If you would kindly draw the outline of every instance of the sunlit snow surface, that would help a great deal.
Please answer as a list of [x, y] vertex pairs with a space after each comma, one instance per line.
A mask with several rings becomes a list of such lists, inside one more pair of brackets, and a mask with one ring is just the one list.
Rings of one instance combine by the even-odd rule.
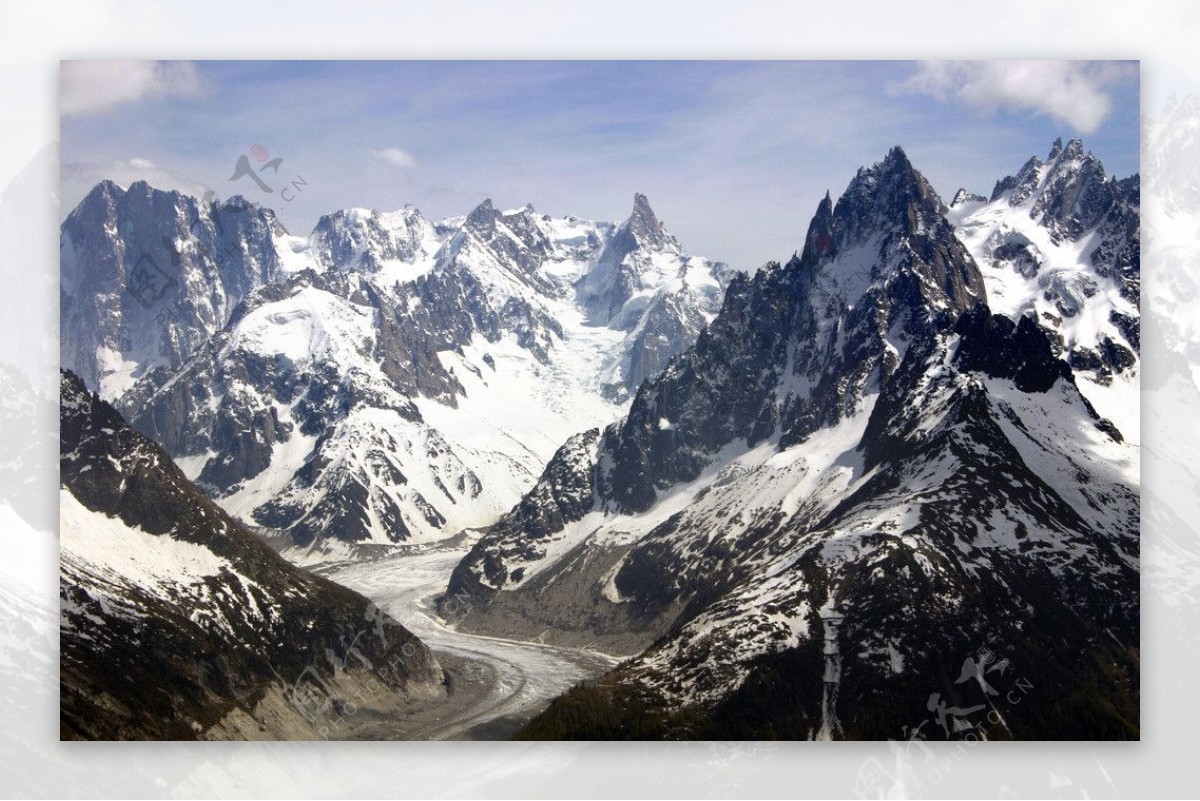
[[166, 535], [155, 535], [127, 525], [119, 519], [87, 509], [65, 488], [60, 494], [60, 529], [62, 558], [66, 572], [85, 571], [98, 583], [117, 587], [128, 584], [154, 594], [169, 594], [173, 588], [184, 589], [230, 568], [230, 564], [203, 546], [178, 540]]
[[[1033, 314], [1041, 324], [1059, 332], [1067, 349], [1077, 346], [1095, 349], [1105, 334], [1120, 339], [1108, 316], [1113, 312], [1139, 317], [1139, 309], [1123, 297], [1116, 280], [1099, 274], [1089, 261], [1098, 242], [1094, 232], [1076, 241], [1055, 241], [1049, 230], [1030, 216], [1039, 196], [1036, 192], [1023, 202], [1013, 205], [1007, 191], [991, 202], [969, 201], [954, 205], [947, 215], [983, 274], [990, 310], [1016, 320], [1026, 314]], [[1101, 415], [1113, 421], [1128, 442], [1140, 443], [1140, 370], [1136, 368], [1114, 375], [1109, 385], [1098, 384], [1085, 373], [1076, 374], [1082, 392]], [[1043, 261], [1036, 275], [1025, 277], [1008, 262], [995, 258], [995, 248], [1009, 241], [1030, 245]], [[1048, 289], [1063, 295], [1079, 309], [1068, 317], [1058, 307]]]

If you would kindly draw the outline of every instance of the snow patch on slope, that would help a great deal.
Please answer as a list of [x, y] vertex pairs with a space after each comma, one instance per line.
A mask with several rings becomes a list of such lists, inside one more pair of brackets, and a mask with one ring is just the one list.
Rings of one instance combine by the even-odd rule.
[[100, 584], [116, 588], [131, 585], [155, 595], [175, 594], [231, 568], [230, 563], [200, 545], [181, 541], [166, 535], [155, 535], [127, 525], [122, 520], [87, 509], [68, 491], [64, 489], [60, 491], [60, 528], [62, 560], [71, 570], [89, 573]]

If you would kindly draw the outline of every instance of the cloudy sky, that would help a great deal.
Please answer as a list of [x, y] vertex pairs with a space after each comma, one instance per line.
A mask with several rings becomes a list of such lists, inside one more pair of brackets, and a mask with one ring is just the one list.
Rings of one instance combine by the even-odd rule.
[[[61, 171], [63, 216], [102, 178], [228, 197], [239, 193], [275, 209], [291, 232], [306, 235], [323, 212], [353, 206], [392, 210], [412, 202], [430, 219], [466, 213], [487, 196], [504, 209], [531, 203], [541, 212], [617, 221], [628, 216], [634, 193], [641, 191], [688, 251], [747, 267], [786, 257], [799, 246], [815, 206], [828, 188], [837, 198], [859, 166], [877, 161], [897, 143], [948, 200], [960, 185], [987, 195], [997, 178], [1016, 171], [1030, 155], [1045, 156], [1056, 137], [1079, 137], [1118, 176], [1139, 171], [1139, 77], [1136, 63], [1086, 62], [136, 62], [63, 62], [61, 73]], [[232, 180], [242, 156], [269, 193], [247, 174]]]

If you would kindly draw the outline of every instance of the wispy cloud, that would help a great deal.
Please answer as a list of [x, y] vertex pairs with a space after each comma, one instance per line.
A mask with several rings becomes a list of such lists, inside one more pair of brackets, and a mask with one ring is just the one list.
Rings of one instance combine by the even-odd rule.
[[95, 183], [97, 176], [102, 176], [126, 187], [138, 181], [144, 181], [158, 189], [171, 190], [198, 197], [210, 189], [204, 184], [174, 170], [164, 168], [147, 158], [135, 157], [126, 159], [116, 159], [100, 164], [66, 161], [62, 162], [60, 169], [60, 180], [64, 189], [82, 194], [87, 192]]
[[74, 116], [107, 112], [123, 105], [143, 99], [196, 96], [203, 90], [203, 82], [195, 65], [190, 62], [108, 60], [104, 61], [64, 61], [61, 66], [60, 110], [63, 115]]
[[417, 163], [415, 158], [412, 154], [405, 150], [397, 147], [389, 147], [380, 149], [371, 149], [370, 152], [375, 159], [390, 166], [403, 169], [415, 167]]
[[1113, 62], [1059, 61], [930, 61], [921, 63], [913, 75], [893, 88], [896, 93], [926, 94], [942, 101], [959, 101], [986, 113], [1002, 110], [1031, 110], [1067, 124], [1082, 133], [1091, 133], [1097, 130], [1110, 113], [1113, 103], [1108, 90], [1113, 83], [1136, 72], [1134, 65]]

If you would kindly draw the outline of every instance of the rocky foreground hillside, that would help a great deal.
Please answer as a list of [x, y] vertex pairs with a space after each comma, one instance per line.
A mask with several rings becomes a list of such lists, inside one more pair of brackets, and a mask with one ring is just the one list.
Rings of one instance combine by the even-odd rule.
[[444, 695], [443, 672], [435, 657], [417, 638], [359, 594], [290, 565], [193, 486], [160, 447], [129, 427], [110, 405], [86, 389], [78, 377], [64, 371], [61, 383], [61, 736], [65, 739], [309, 739], [338, 736], [333, 722], [353, 708], [395, 712], [406, 698]]

